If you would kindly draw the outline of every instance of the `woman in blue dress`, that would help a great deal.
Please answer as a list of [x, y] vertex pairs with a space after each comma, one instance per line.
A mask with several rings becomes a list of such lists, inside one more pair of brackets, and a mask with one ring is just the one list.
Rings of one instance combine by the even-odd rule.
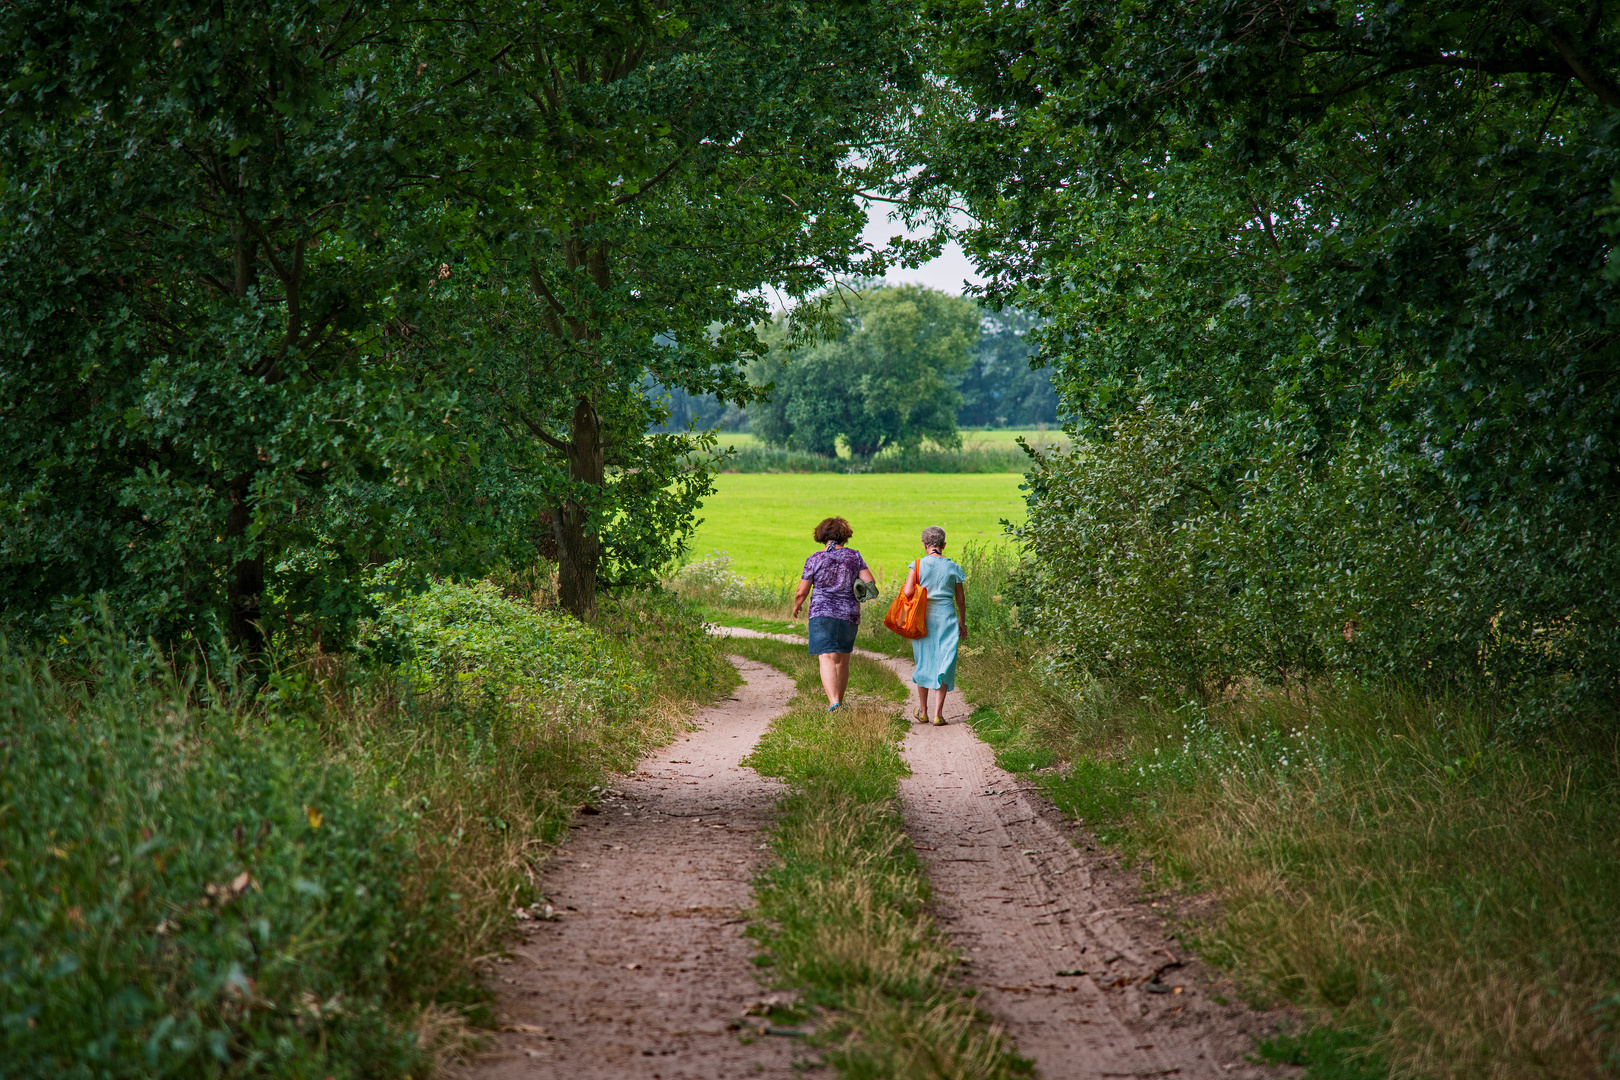
[[[912, 641], [914, 664], [913, 680], [917, 687], [919, 706], [914, 711], [915, 721], [943, 725], [946, 693], [954, 689], [958, 645], [967, 638], [964, 575], [960, 565], [942, 556], [947, 534], [941, 527], [933, 526], [924, 529], [921, 535], [924, 557], [912, 563], [904, 590], [904, 596], [912, 597], [919, 584], [927, 591], [926, 636]], [[930, 716], [929, 690], [934, 690], [934, 708]]]

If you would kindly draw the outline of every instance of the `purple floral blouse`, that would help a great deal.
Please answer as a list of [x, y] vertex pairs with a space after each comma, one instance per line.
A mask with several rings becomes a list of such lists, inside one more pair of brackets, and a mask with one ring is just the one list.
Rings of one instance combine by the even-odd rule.
[[816, 552], [807, 559], [801, 579], [811, 582], [813, 589], [807, 617], [833, 617], [856, 623], [860, 622], [860, 605], [854, 595], [853, 586], [861, 571], [868, 568], [859, 552], [853, 549], [835, 547]]

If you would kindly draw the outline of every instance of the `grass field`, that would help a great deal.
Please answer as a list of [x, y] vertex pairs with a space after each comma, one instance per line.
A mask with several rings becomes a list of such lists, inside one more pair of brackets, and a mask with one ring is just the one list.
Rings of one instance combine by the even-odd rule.
[[[1018, 437], [1023, 437], [1032, 445], [1068, 444], [1069, 438], [1061, 429], [1051, 428], [1043, 431], [1031, 428], [965, 430], [961, 431], [963, 449], [994, 448], [1013, 445]], [[764, 445], [755, 435], [745, 432], [721, 432], [718, 441], [720, 447], [734, 446], [739, 449]]]
[[691, 552], [699, 560], [718, 550], [732, 556], [735, 571], [752, 580], [773, 581], [798, 578], [805, 558], [816, 549], [811, 532], [822, 518], [839, 515], [848, 519], [856, 532], [849, 546], [859, 550], [880, 580], [896, 574], [920, 552], [920, 529], [936, 524], [946, 528], [951, 543], [946, 554], [958, 554], [965, 543], [1004, 544], [1000, 520], [1022, 521], [1024, 513], [1020, 474], [725, 474], [716, 478], [717, 491], [700, 510], [701, 523], [691, 542]]

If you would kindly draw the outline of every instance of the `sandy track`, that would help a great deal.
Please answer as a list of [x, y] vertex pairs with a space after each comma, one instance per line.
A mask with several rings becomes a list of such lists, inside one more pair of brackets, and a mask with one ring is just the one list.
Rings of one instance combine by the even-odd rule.
[[732, 1028], [763, 995], [751, 959], [756, 949], [742, 934], [754, 867], [760, 858], [771, 807], [783, 786], [738, 765], [795, 692], [792, 680], [765, 665], [732, 657], [747, 681], [732, 698], [698, 714], [699, 729], [647, 759], [596, 805], [600, 813], [578, 817], [572, 835], [547, 864], [542, 887], [560, 918], [524, 924], [524, 939], [491, 977], [503, 1030], [493, 1051], [466, 1070], [481, 1080], [621, 1080], [720, 1080], [734, 1076], [792, 1078], [797, 1042], [772, 1035], [744, 1042]]
[[[1274, 1019], [1240, 1006], [1219, 1005], [1208, 997], [1209, 974], [1169, 935], [1160, 915], [1141, 897], [1138, 877], [1119, 871], [1109, 858], [1079, 847], [1044, 797], [1019, 790], [1019, 780], [994, 764], [993, 753], [964, 723], [966, 709], [957, 698], [944, 727], [914, 725], [902, 748], [913, 775], [901, 781], [903, 812], [910, 834], [935, 888], [935, 915], [969, 962], [969, 979], [981, 992], [981, 1005], [1005, 1025], [1021, 1054], [1032, 1059], [1048, 1080], [1097, 1077], [1258, 1077], [1274, 1071], [1248, 1062], [1255, 1034], [1272, 1029]], [[893, 661], [892, 665], [909, 675], [909, 662]]]
[[[1020, 789], [1019, 779], [995, 765], [993, 752], [962, 722], [970, 711], [958, 693], [949, 698], [946, 727], [913, 725], [901, 750], [913, 774], [900, 782], [906, 825], [935, 889], [935, 916], [968, 961], [968, 979], [981, 993], [981, 1005], [1005, 1026], [1020, 1054], [1032, 1059], [1046, 1080], [1168, 1076], [1193, 1078], [1274, 1076], [1277, 1071], [1250, 1063], [1254, 1035], [1271, 1031], [1279, 1018], [1210, 1000], [1208, 986], [1216, 980], [1169, 935], [1161, 915], [1140, 896], [1140, 880], [1070, 827], [1040, 794]], [[910, 688], [911, 662], [861, 651], [889, 667]], [[718, 634], [800, 639], [719, 627]]]

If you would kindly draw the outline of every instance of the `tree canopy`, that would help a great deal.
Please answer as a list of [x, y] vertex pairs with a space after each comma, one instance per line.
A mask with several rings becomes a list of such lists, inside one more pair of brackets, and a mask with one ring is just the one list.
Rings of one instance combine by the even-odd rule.
[[1250, 455], [1281, 439], [1320, 463], [1352, 445], [1400, 459], [1402, 472], [1444, 494], [1449, 515], [1431, 529], [1436, 551], [1461, 543], [1470, 613], [1464, 633], [1484, 649], [1502, 626], [1576, 628], [1544, 689], [1559, 695], [1615, 695], [1620, 664], [1620, 623], [1590, 599], [1620, 586], [1613, 507], [1620, 490], [1620, 376], [1614, 283], [1610, 272], [1620, 24], [1608, 5], [1413, 3], [1011, 3], [941, 0], [930, 20], [945, 88], [930, 99], [909, 158], [916, 198], [961, 200], [975, 221], [962, 235], [997, 300], [1019, 303], [1049, 319], [1036, 333], [1079, 433], [1101, 439], [1145, 397], [1175, 409], [1200, 402], [1216, 479], [1232, 490]]
[[10, 287], [0, 299], [0, 516], [0, 573], [10, 621], [43, 631], [104, 592], [132, 627], [170, 639], [219, 622], [251, 652], [274, 620], [340, 629], [366, 610], [365, 570], [408, 550], [419, 570], [472, 571], [547, 524], [570, 608], [588, 618], [603, 557], [619, 580], [642, 581], [675, 550], [706, 480], [679, 444], [643, 434], [656, 413], [638, 391], [646, 379], [746, 402], [762, 286], [808, 296], [833, 275], [865, 269], [856, 192], [868, 182], [850, 147], [876, 137], [910, 75], [903, 11], [876, 4], [718, 3], [683, 9], [511, 4], [332, 4], [314, 0], [260, 0], [221, 6], [10, 5], [1, 16], [0, 257]]

